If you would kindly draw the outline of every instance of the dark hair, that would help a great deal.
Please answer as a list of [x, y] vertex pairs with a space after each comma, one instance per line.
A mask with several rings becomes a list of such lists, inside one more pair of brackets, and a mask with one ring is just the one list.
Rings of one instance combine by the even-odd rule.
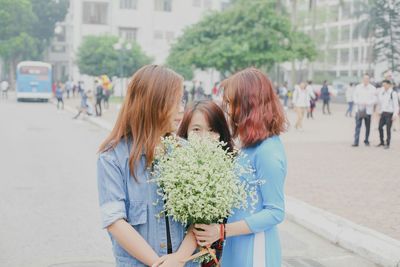
[[381, 82], [384, 83], [391, 85], [392, 83], [390, 80], [386, 79]]
[[220, 140], [226, 143], [225, 149], [230, 152], [233, 152], [233, 143], [229, 127], [223, 112], [221, 108], [214, 102], [210, 100], [202, 100], [200, 101], [195, 101], [192, 105], [187, 108], [184, 115], [177, 133], [178, 136], [187, 139], [188, 137], [188, 129], [192, 119], [195, 112], [201, 112], [205, 117], [212, 131], [219, 134]]
[[281, 134], [286, 130], [287, 122], [286, 116], [278, 97], [274, 92], [272, 84], [269, 78], [264, 73], [257, 69], [253, 68], [249, 68], [235, 74], [222, 82], [221, 86], [224, 90], [223, 102], [226, 109], [230, 115], [230, 123], [234, 137], [239, 137], [244, 147], [250, 147], [270, 137]]

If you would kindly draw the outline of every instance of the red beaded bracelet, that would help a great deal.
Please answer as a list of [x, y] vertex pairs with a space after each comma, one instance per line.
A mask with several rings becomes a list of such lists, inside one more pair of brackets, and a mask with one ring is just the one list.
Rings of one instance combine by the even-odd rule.
[[224, 241], [225, 239], [225, 224], [220, 224], [220, 241]]

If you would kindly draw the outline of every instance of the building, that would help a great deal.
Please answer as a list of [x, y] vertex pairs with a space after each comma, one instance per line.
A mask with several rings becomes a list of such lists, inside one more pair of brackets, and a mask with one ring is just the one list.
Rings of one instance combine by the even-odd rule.
[[163, 63], [168, 55], [170, 46], [182, 32], [185, 27], [199, 21], [204, 15], [213, 10], [222, 10], [227, 3], [223, 0], [70, 0], [70, 7], [64, 22], [58, 24], [55, 30], [56, 36], [50, 48], [48, 59], [54, 66], [55, 78], [63, 80], [68, 78], [76, 80], [81, 78], [76, 62], [76, 53], [85, 36], [92, 35], [102, 35], [107, 34], [117, 36], [125, 40], [137, 42], [147, 54], [153, 57], [156, 63]]
[[[320, 83], [325, 79], [331, 82], [346, 83], [353, 81], [359, 81], [361, 76], [365, 73], [369, 73], [379, 79], [388, 67], [387, 63], [374, 64], [372, 58], [372, 47], [371, 42], [363, 38], [361, 29], [358, 25], [362, 22], [362, 17], [357, 15], [362, 11], [364, 0], [315, 0], [315, 11], [311, 9], [309, 0], [298, 0], [297, 23], [299, 29], [307, 33], [314, 40], [317, 45], [319, 55], [315, 62], [311, 63], [305, 62], [297, 62], [296, 69], [300, 70], [297, 76], [297, 80], [312, 79]], [[290, 73], [290, 64], [285, 64], [285, 70]], [[289, 12], [291, 10], [291, 0], [287, 2]], [[290, 77], [290, 75], [286, 73], [286, 77]]]

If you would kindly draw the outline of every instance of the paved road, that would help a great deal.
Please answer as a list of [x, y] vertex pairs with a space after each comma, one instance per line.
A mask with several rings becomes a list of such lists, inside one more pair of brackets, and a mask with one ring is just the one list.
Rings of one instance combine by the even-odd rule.
[[[52, 104], [38, 103], [17, 103], [13, 100], [0, 102], [0, 194], [2, 198], [0, 202], [0, 266], [13, 267], [42, 267], [46, 266], [69, 267], [93, 267], [114, 266], [110, 243], [106, 233], [100, 229], [95, 172], [96, 148], [108, 132], [82, 120], [71, 120], [72, 114], [65, 111], [58, 112]], [[285, 267], [371, 267], [375, 265], [343, 249], [337, 247], [296, 225], [287, 221], [281, 227], [281, 232]]]

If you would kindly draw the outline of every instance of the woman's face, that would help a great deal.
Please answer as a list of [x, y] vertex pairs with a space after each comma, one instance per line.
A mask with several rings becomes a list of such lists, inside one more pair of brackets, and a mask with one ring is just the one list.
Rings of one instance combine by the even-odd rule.
[[203, 113], [199, 111], [195, 111], [194, 113], [191, 121], [188, 128], [188, 133], [189, 137], [192, 134], [197, 134], [203, 136], [210, 135], [217, 140], [219, 140], [220, 136], [218, 133], [213, 132], [205, 117]]

